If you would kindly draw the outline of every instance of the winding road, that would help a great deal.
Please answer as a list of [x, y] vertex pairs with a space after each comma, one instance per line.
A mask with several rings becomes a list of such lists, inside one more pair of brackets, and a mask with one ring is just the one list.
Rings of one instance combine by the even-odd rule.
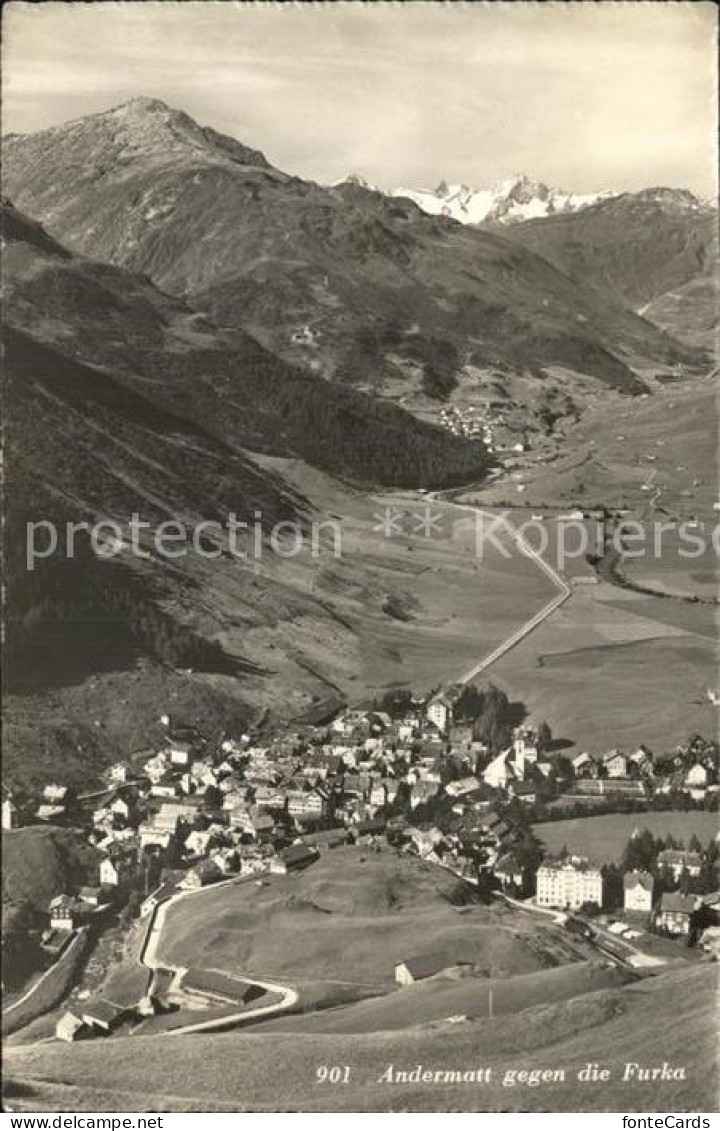
[[[160, 904], [152, 911], [139, 961], [152, 972], [152, 982], [159, 970], [172, 971], [174, 983], [179, 983], [187, 972], [187, 968], [168, 963], [159, 958], [158, 951], [165, 922], [170, 907], [186, 899], [199, 897], [220, 887], [257, 881], [257, 876], [250, 875], [239, 879], [235, 877], [207, 887], [176, 894]], [[164, 1031], [163, 1036], [187, 1035], [192, 1033], [216, 1031], [234, 1027], [243, 1023], [270, 1016], [290, 1009], [298, 1001], [298, 993], [291, 987], [240, 975], [232, 975], [240, 980], [260, 986], [264, 992], [278, 994], [281, 1000], [272, 1004], [244, 1010], [207, 1020], [193, 1023]], [[148, 992], [152, 993], [152, 983]]]
[[520, 552], [532, 559], [551, 581], [557, 590], [556, 595], [541, 609], [456, 681], [461, 684], [467, 684], [519, 643], [558, 609], [572, 595], [572, 590], [564, 579], [523, 536], [515, 525], [503, 516], [494, 515], [470, 504], [459, 503], [452, 500], [443, 500], [441, 492], [431, 492], [425, 498], [434, 502], [448, 501], [456, 508], [467, 511], [475, 516], [480, 515], [490, 520], [493, 525], [503, 527], [510, 535]]

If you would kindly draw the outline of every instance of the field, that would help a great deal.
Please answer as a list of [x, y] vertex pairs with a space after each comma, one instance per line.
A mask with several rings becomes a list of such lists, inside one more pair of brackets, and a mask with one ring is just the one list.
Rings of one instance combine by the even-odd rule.
[[625, 845], [635, 829], [651, 831], [654, 837], [663, 838], [669, 833], [677, 839], [687, 842], [694, 832], [703, 845], [716, 836], [718, 829], [718, 814], [702, 812], [647, 812], [649, 813], [609, 814], [538, 824], [534, 826], [534, 831], [550, 853], [558, 853], [565, 845], [570, 852], [588, 856], [593, 861], [599, 864], [619, 861]]
[[[650, 529], [647, 536], [647, 544], [651, 552], [636, 558], [626, 558], [623, 564], [623, 571], [630, 581], [660, 592], [693, 596], [713, 601], [718, 597], [720, 578], [718, 570], [718, 556], [712, 544], [711, 536], [720, 516], [716, 513], [698, 518], [701, 525], [657, 533], [658, 554], [654, 552], [653, 543], [654, 532]], [[703, 541], [694, 543], [689, 540], [690, 535]], [[713, 609], [705, 609], [709, 620], [712, 615]]]
[[[634, 514], [653, 519], [711, 517], [717, 496], [716, 458], [717, 450], [715, 385], [713, 375], [663, 387], [655, 381], [651, 397], [606, 397], [601, 401], [588, 398], [588, 408], [579, 423], [564, 426], [550, 438], [538, 438], [531, 453], [523, 458], [523, 465], [511, 474], [505, 474], [481, 492], [485, 505], [516, 503], [541, 509], [545, 506], [630, 508]], [[652, 374], [641, 374], [644, 380], [652, 379]], [[524, 491], [518, 494], [517, 484], [524, 485]]]
[[[714, 1037], [716, 970], [703, 963], [620, 989], [602, 989], [561, 1002], [536, 1005], [518, 1014], [425, 1026], [368, 1034], [308, 1033], [300, 1041], [296, 1033], [246, 1032], [175, 1038], [167, 1048], [158, 1040], [116, 1038], [111, 1057], [102, 1041], [70, 1048], [55, 1044], [7, 1049], [4, 1070], [7, 1101], [18, 1111], [414, 1111], [602, 1111], [681, 1112], [714, 1111], [718, 1103]], [[490, 1068], [489, 1082], [387, 1083], [387, 1068], [413, 1070], [419, 1064], [430, 1070]], [[664, 1062], [683, 1069], [680, 1079], [647, 1083], [624, 1078], [626, 1063], [660, 1067]], [[350, 1081], [340, 1088], [318, 1082], [319, 1065], [350, 1065]], [[529, 1086], [508, 1073], [552, 1068], [564, 1072], [564, 1079]], [[610, 1081], [590, 1084], [579, 1082], [576, 1074], [591, 1061], [611, 1069]]]
[[669, 752], [695, 731], [712, 738], [717, 728], [717, 711], [707, 698], [707, 688], [715, 686], [716, 647], [709, 635], [704, 607], [678, 604], [665, 598], [651, 598], [603, 583], [573, 589], [572, 597], [533, 633], [488, 670], [487, 676], [524, 703], [535, 718], [547, 718], [556, 737], [563, 739], [577, 751], [603, 752], [617, 745], [629, 750], [644, 742], [656, 753]]
[[502, 979], [489, 979], [454, 971], [440, 974], [387, 996], [301, 1016], [286, 1015], [264, 1023], [261, 1031], [305, 1033], [373, 1033], [441, 1022], [452, 1016], [462, 1015], [471, 1020], [509, 1015], [538, 1005], [567, 1000], [578, 995], [603, 989], [620, 987], [626, 981], [616, 968], [591, 962], [582, 962]]
[[[342, 555], [336, 558], [327, 547], [314, 556], [309, 547], [295, 558], [267, 564], [280, 580], [304, 595], [310, 592], [336, 619], [330, 627], [298, 617], [293, 626], [295, 651], [302, 645], [307, 669], [355, 701], [379, 694], [389, 686], [400, 685], [423, 691], [453, 681], [547, 603], [556, 590], [536, 564], [519, 552], [506, 532], [495, 532], [499, 548], [487, 540], [478, 558], [474, 517], [446, 503], [429, 502], [424, 496], [398, 492], [371, 496], [343, 487], [300, 462], [257, 457], [262, 466], [283, 476], [299, 495], [311, 498], [323, 520], [336, 519], [342, 530]], [[278, 634], [287, 630], [279, 624], [273, 633], [249, 630], [243, 634], [243, 648], [253, 663], [267, 673], [278, 667], [278, 649], [293, 653], [290, 639], [284, 646]], [[399, 607], [399, 616], [387, 612], [387, 598], [394, 598]], [[395, 522], [387, 535], [381, 528], [388, 513]], [[302, 638], [312, 630], [317, 635], [312, 644]], [[286, 696], [285, 711], [294, 698]]]

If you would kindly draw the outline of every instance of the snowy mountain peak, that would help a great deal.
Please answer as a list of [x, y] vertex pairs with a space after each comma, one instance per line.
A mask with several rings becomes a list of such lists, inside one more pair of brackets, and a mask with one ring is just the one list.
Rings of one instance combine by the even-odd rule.
[[443, 178], [435, 190], [396, 189], [390, 195], [408, 197], [424, 211], [431, 214], [448, 216], [462, 223], [473, 225], [483, 223], [510, 224], [563, 212], [575, 211], [615, 194], [608, 192], [585, 194], [575, 194], [548, 186], [522, 173], [517, 173], [490, 188], [478, 189], [459, 184], [449, 184]]
[[556, 193], [560, 190], [553, 190], [543, 183], [534, 180], [525, 174], [521, 173], [501, 183], [501, 188], [506, 198], [515, 200], [520, 203], [526, 203], [535, 199], [548, 200], [554, 192]]

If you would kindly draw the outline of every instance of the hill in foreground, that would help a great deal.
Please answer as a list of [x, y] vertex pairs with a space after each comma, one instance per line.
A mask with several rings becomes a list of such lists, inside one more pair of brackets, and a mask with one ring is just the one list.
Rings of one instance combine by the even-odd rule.
[[561, 932], [537, 931], [532, 921], [500, 904], [467, 906], [467, 888], [453, 874], [393, 852], [370, 853], [348, 847], [333, 850], [301, 875], [269, 876], [265, 885], [221, 888], [170, 908], [164, 930], [161, 959], [171, 964], [224, 970], [228, 973], [282, 982], [298, 988], [302, 1003], [331, 998], [335, 1001], [395, 990], [395, 964], [418, 954], [442, 954], [450, 966], [460, 961], [470, 963], [477, 977], [507, 978], [586, 957], [582, 947]]
[[[710, 965], [675, 971], [622, 990], [601, 990], [560, 1003], [537, 1006], [509, 1017], [471, 1022], [447, 1022], [431, 1028], [368, 1034], [263, 1034], [260, 1030], [203, 1036], [156, 1039], [129, 1038], [112, 1041], [112, 1056], [103, 1042], [67, 1047], [54, 1044], [6, 1050], [4, 1072], [7, 1101], [17, 1110], [42, 1111], [434, 1111], [580, 1111], [710, 1112], [718, 1106], [714, 1039], [716, 972]], [[419, 1067], [436, 1072], [491, 1069], [489, 1081], [414, 1083], [388, 1083], [388, 1069], [411, 1072]], [[646, 1081], [623, 1079], [629, 1065], [661, 1068], [664, 1063], [681, 1070], [678, 1079]], [[335, 1086], [317, 1081], [320, 1065], [350, 1065], [349, 1083]], [[610, 1080], [592, 1083], [578, 1081], [577, 1074], [591, 1062], [611, 1071]], [[534, 1077], [534, 1084], [518, 1081], [518, 1071], [564, 1071], [565, 1080]]]
[[[454, 967], [388, 995], [301, 1015], [284, 1015], [263, 1024], [262, 1032], [320, 1033], [354, 1034], [406, 1029], [445, 1023], [449, 1017], [463, 1018], [465, 1022], [485, 1018], [489, 1020], [527, 1010], [536, 1005], [563, 1002], [580, 995], [604, 989], [621, 987], [627, 979], [617, 968], [608, 963], [585, 961], [503, 977], [488, 977], [469, 966]], [[508, 954], [509, 961], [517, 955]]]

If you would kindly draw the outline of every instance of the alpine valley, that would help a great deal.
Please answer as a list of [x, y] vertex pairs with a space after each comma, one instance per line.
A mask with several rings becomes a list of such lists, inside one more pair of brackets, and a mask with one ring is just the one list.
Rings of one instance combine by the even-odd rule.
[[[262, 152], [156, 99], [142, 97], [59, 126], [4, 138], [5, 466], [4, 938], [6, 1099], [12, 1110], [37, 1111], [623, 1110], [708, 1111], [716, 1099], [712, 1046], [714, 967], [677, 883], [635, 931], [615, 931], [631, 873], [633, 898], [644, 900], [656, 877], [691, 876], [704, 915], [717, 915], [717, 808], [716, 561], [711, 553], [640, 561], [610, 540], [626, 519], [700, 531], [717, 520], [714, 338], [717, 211], [681, 188], [576, 195], [516, 176], [491, 189], [375, 190], [356, 176], [328, 187], [277, 169]], [[567, 523], [601, 533], [587, 551], [565, 558]], [[545, 846], [575, 837], [594, 859], [552, 861]], [[183, 549], [161, 552], [154, 533], [170, 523]], [[545, 553], [520, 532], [526, 519], [546, 536]], [[572, 903], [551, 894], [572, 881]], [[585, 1076], [607, 1062], [613, 1079]]]
[[[502, 227], [459, 223], [454, 215], [431, 214], [406, 196], [381, 194], [353, 180], [327, 188], [275, 169], [261, 153], [154, 99], [138, 98], [115, 108], [31, 135], [10, 135], [4, 141], [4, 231], [9, 380], [9, 483], [14, 487], [11, 524], [31, 517], [96, 518], [146, 511], [152, 517], [214, 517], [234, 503], [241, 519], [340, 514], [365, 530], [364, 552], [320, 571], [312, 584], [307, 563], [276, 558], [245, 571], [223, 557], [213, 564], [118, 560], [114, 611], [107, 608], [106, 585], [94, 582], [84, 600], [115, 623], [133, 598], [150, 622], [129, 635], [125, 670], [106, 670], [103, 641], [74, 650], [92, 658], [67, 667], [68, 630], [49, 648], [47, 639], [58, 632], [57, 592], [81, 620], [73, 568], [23, 571], [10, 606], [10, 650], [22, 643], [5, 734], [11, 773], [33, 777], [21, 753], [31, 733], [48, 763], [79, 749], [78, 773], [86, 773], [85, 757], [133, 747], [164, 682], [181, 701], [230, 696], [256, 717], [266, 711], [298, 715], [328, 695], [341, 698], [426, 673], [423, 651], [450, 613], [435, 587], [419, 585], [430, 547], [419, 547], [411, 572], [406, 550], [371, 539], [372, 491], [480, 483], [492, 468], [496, 498], [513, 445], [525, 448], [525, 463], [573, 456], [577, 424], [662, 398], [680, 382], [688, 397], [705, 395], [707, 333], [685, 336], [666, 312], [673, 293], [706, 325], [715, 215], [687, 193], [664, 190], [553, 204], [555, 214]], [[419, 605], [406, 625], [384, 612], [394, 597]], [[507, 202], [546, 192], [520, 179], [502, 198]], [[369, 615], [384, 667], [363, 656]], [[231, 658], [204, 661], [199, 639]], [[463, 634], [457, 623], [448, 634], [448, 657]], [[183, 639], [175, 649], [157, 644], [168, 631]], [[181, 657], [202, 674], [180, 675]], [[91, 557], [75, 569], [102, 572]], [[627, 470], [619, 472], [616, 496], [627, 483]], [[138, 680], [137, 657], [150, 667]]]

